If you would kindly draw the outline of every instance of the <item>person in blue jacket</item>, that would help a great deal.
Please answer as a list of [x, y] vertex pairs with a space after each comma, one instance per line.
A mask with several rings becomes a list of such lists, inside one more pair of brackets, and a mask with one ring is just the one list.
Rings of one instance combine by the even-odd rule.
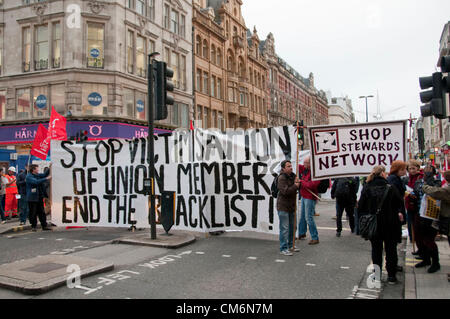
[[39, 174], [39, 166], [34, 164], [29, 166], [29, 172], [26, 178], [26, 191], [27, 199], [29, 207], [29, 217], [30, 223], [32, 227], [32, 231], [36, 231], [37, 223], [37, 219], [38, 217], [42, 227], [42, 230], [52, 230], [47, 225], [45, 212], [43, 204], [44, 194], [44, 190], [43, 185], [46, 181], [51, 179], [51, 176], [49, 176], [50, 170], [43, 174]]

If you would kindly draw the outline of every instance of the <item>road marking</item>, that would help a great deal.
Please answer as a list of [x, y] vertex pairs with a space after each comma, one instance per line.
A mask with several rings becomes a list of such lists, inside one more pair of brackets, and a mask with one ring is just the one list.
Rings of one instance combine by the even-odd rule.
[[[319, 230], [332, 230], [336, 231], [336, 228], [334, 227], [315, 227]], [[342, 229], [345, 231], [351, 231], [351, 229], [345, 228]]]
[[46, 238], [37, 238], [40, 240], [44, 240]]
[[257, 257], [250, 257], [252, 256], [248, 257], [247, 259], [252, 260], [257, 260]]
[[56, 241], [60, 241], [65, 240], [63, 238], [60, 238], [56, 239]]
[[315, 267], [316, 265], [317, 264], [307, 263], [306, 266]]
[[275, 260], [275, 262], [280, 263], [285, 263], [285, 260], [284, 260], [279, 259]]
[[350, 269], [351, 268], [346, 266], [342, 266], [339, 268], [346, 270]]
[[200, 255], [204, 255], [206, 253], [202, 252], [196, 252], [196, 254]]
[[222, 257], [226, 258], [230, 258], [232, 256], [230, 255], [222, 255]]

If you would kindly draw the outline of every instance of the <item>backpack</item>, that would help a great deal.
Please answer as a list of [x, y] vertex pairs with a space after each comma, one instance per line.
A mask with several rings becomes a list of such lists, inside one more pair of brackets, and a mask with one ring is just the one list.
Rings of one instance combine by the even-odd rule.
[[348, 199], [351, 197], [350, 182], [347, 178], [341, 178], [343, 179], [339, 179], [336, 186], [335, 195], [336, 198], [344, 199]]
[[279, 191], [278, 186], [278, 179], [279, 175], [276, 175], [271, 186], [271, 194], [273, 198], [277, 198], [278, 196]]
[[319, 185], [318, 186], [318, 193], [321, 194], [322, 194], [326, 193], [329, 187], [330, 183], [330, 179], [324, 179], [326, 180], [321, 180]]

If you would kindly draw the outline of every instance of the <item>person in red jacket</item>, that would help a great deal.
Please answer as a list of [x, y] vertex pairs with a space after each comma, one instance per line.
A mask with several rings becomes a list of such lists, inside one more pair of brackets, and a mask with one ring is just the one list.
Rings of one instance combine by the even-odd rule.
[[300, 196], [301, 194], [301, 214], [298, 229], [299, 239], [303, 239], [306, 238], [307, 227], [308, 227], [311, 235], [311, 240], [309, 243], [310, 245], [314, 245], [319, 243], [319, 238], [317, 228], [315, 224], [314, 217], [315, 211], [316, 201], [318, 197], [318, 191], [317, 189], [321, 181], [312, 181], [311, 178], [310, 161], [310, 157], [307, 157], [304, 161], [303, 165], [299, 164], [299, 174], [301, 177]]

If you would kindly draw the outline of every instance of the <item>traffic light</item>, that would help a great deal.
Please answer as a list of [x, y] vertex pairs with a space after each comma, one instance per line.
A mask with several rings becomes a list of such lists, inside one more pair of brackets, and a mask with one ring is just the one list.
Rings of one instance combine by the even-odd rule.
[[171, 80], [174, 76], [174, 72], [172, 69], [168, 68], [166, 62], [156, 62], [156, 83], [155, 87], [156, 101], [156, 110], [154, 118], [156, 120], [163, 120], [168, 118], [168, 112], [167, 105], [174, 105], [174, 98], [167, 93], [174, 91], [174, 85]]
[[442, 119], [446, 118], [446, 114], [445, 103], [443, 97], [443, 79], [441, 72], [435, 72], [432, 76], [428, 77], [423, 77], [419, 78], [419, 81], [421, 89], [427, 89], [431, 88], [431, 90], [425, 91], [420, 93], [420, 99], [422, 103], [428, 103], [422, 106], [421, 107], [421, 115], [424, 117], [434, 116], [437, 118]]
[[[448, 105], [447, 100], [447, 94], [450, 93], [450, 80], [449, 76], [445, 76], [443, 79], [443, 95], [444, 107], [446, 110], [446, 114], [449, 118], [450, 116], [450, 105]], [[443, 56], [441, 59], [440, 63], [441, 71], [444, 73], [450, 73], [450, 56]]]
[[416, 131], [418, 131], [418, 142], [420, 153], [423, 153], [423, 151], [425, 147], [424, 128], [420, 128]]

